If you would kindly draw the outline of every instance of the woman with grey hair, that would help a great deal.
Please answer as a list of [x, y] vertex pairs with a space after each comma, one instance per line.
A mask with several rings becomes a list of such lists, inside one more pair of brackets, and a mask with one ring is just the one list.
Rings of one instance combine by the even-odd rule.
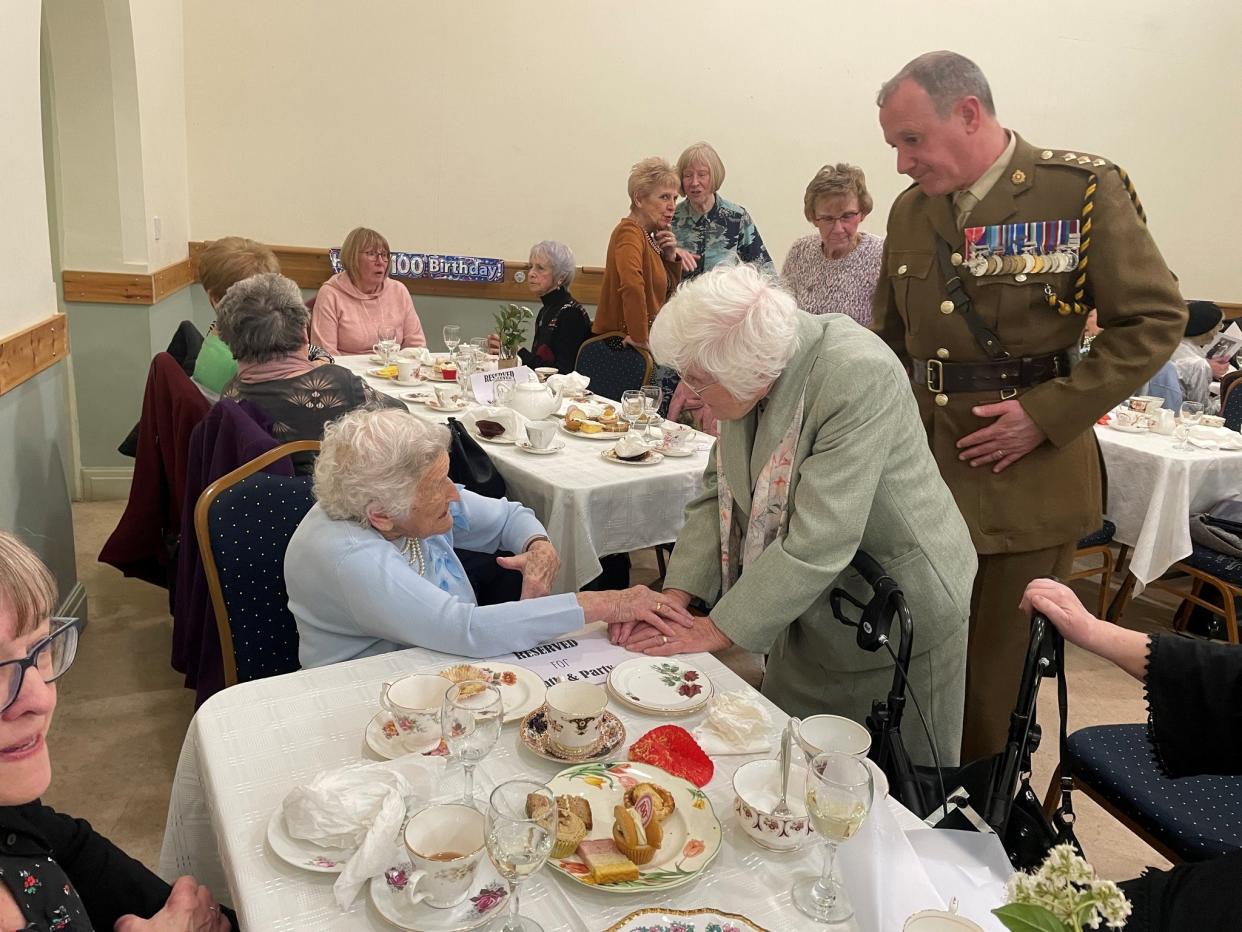
[[[264, 273], [233, 283], [217, 306], [217, 324], [220, 336], [238, 362], [238, 373], [224, 389], [222, 396], [251, 402], [273, 419], [272, 434], [278, 441], [317, 440], [322, 436], [325, 424], [349, 411], [365, 405], [403, 406], [398, 401], [378, 394], [347, 369], [334, 364], [316, 365], [308, 357], [307, 323], [310, 317], [296, 283], [278, 273]], [[295, 470], [308, 475], [313, 465], [313, 454], [294, 454]]]
[[[665, 637], [690, 624], [689, 613], [642, 585], [622, 591], [548, 595], [560, 558], [534, 514], [519, 503], [482, 497], [449, 480], [448, 430], [400, 411], [355, 411], [327, 426], [313, 486], [317, 502], [292, 536], [284, 559], [289, 606], [298, 624], [300, 662], [307, 668], [417, 646], [465, 657], [483, 657], [531, 647], [597, 620], [614, 626], [641, 621]], [[481, 607], [453, 547], [486, 553], [507, 550], [516, 556], [496, 558], [498, 563], [523, 575], [521, 600]]]
[[[573, 254], [567, 245], [554, 241], [542, 241], [531, 247], [526, 275], [527, 288], [540, 298], [542, 305], [536, 319], [531, 349], [519, 348], [521, 362], [531, 367], [555, 367], [563, 374], [573, 371], [579, 349], [591, 332], [591, 321], [584, 308], [568, 291], [576, 271]], [[498, 353], [500, 346], [499, 335], [493, 334], [489, 337], [489, 349]]]
[[[926, 715], [941, 765], [957, 762], [960, 745], [969, 602], [976, 561], [967, 528], [932, 458], [903, 367], [877, 336], [839, 315], [813, 316], [801, 313], [792, 298], [751, 266], [718, 267], [680, 288], [655, 321], [650, 338], [655, 356], [681, 373], [683, 385], [707, 401], [721, 422], [719, 437], [704, 477], [704, 492], [690, 504], [666, 573], [664, 598], [685, 609], [697, 597], [710, 612], [673, 636], [638, 625], [615, 632], [620, 644], [653, 655], [722, 650], [734, 644], [770, 656], [762, 691], [792, 716], [835, 713], [861, 722], [892, 685], [893, 667], [889, 654], [861, 651], [853, 630], [834, 620], [827, 595], [838, 586], [863, 603], [872, 594], [849, 564], [860, 549], [878, 561], [903, 589], [915, 619], [914, 655], [908, 672], [910, 691]], [[908, 718], [903, 734], [914, 759], [932, 764], [928, 735]]]

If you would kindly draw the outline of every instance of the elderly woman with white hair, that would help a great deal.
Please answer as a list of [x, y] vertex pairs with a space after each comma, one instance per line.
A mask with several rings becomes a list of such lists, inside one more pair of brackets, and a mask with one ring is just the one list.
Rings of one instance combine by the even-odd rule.
[[[556, 367], [563, 375], [573, 371], [579, 349], [591, 332], [591, 320], [584, 308], [568, 291], [576, 271], [573, 253], [566, 245], [555, 241], [542, 241], [531, 247], [526, 275], [526, 285], [541, 301], [541, 308], [536, 318], [531, 350], [519, 348], [521, 362], [531, 367]], [[489, 338], [489, 348], [493, 353], [500, 350], [499, 336], [493, 333]]]
[[[751, 266], [720, 267], [681, 287], [652, 327], [652, 351], [710, 404], [722, 424], [704, 479], [704, 492], [686, 508], [686, 521], [668, 566], [663, 597], [686, 609], [695, 597], [710, 606], [709, 614], [671, 635], [638, 624], [614, 632], [619, 642], [652, 655], [721, 650], [734, 644], [769, 655], [762, 691], [792, 716], [832, 712], [861, 722], [889, 689], [894, 672], [888, 653], [865, 653], [855, 644], [855, 631], [834, 620], [827, 595], [838, 586], [863, 603], [872, 595], [849, 563], [860, 549], [878, 561], [903, 589], [914, 617], [914, 651], [909, 672], [909, 687], [928, 719], [942, 765], [956, 762], [960, 746], [969, 602], [976, 561], [967, 528], [931, 456], [904, 369], [879, 338], [841, 315], [813, 316], [801, 313], [792, 298]], [[928, 739], [917, 723], [902, 730], [911, 754], [919, 763], [932, 763]]]
[[[327, 427], [314, 475], [315, 504], [292, 536], [284, 559], [289, 605], [298, 625], [300, 662], [307, 668], [417, 646], [465, 657], [483, 657], [529, 648], [595, 621], [616, 625], [641, 621], [667, 637], [691, 623], [686, 610], [642, 585], [622, 591], [548, 595], [560, 560], [542, 525], [528, 508], [506, 499], [488, 499], [457, 486], [449, 479], [448, 430], [396, 410], [363, 410], [348, 414]], [[500, 564], [523, 575], [520, 601], [481, 607], [453, 547], [486, 553], [507, 550], [516, 555], [496, 558]]]
[[708, 142], [698, 142], [687, 148], [678, 159], [677, 168], [684, 198], [675, 209], [672, 225], [684, 271], [682, 280], [687, 281], [725, 261], [729, 260], [755, 264], [765, 271], [774, 271], [772, 260], [750, 215], [745, 208], [726, 199], [718, 193], [725, 179], [725, 168], [717, 151]]

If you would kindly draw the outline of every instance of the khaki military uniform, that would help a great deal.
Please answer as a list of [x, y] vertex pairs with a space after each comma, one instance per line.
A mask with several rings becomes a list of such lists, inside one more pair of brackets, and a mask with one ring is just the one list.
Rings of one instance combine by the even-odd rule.
[[[1019, 403], [1049, 439], [998, 475], [989, 464], [974, 468], [958, 458], [957, 441], [992, 422], [971, 414], [972, 407], [1002, 401], [1000, 391], [948, 394], [928, 389], [925, 365], [914, 375], [914, 389], [933, 455], [968, 525], [981, 563], [973, 596], [967, 680], [963, 761], [1001, 750], [1016, 695], [1029, 626], [1017, 607], [1026, 583], [1035, 577], [1068, 570], [1076, 540], [1101, 526], [1102, 493], [1099, 454], [1092, 427], [1096, 420], [1154, 374], [1171, 354], [1183, 333], [1186, 311], [1176, 284], [1113, 164], [1094, 156], [1035, 148], [1018, 138], [1013, 154], [999, 180], [969, 214], [968, 227], [1081, 218], [1088, 181], [1096, 177], [1084, 304], [1096, 307], [1102, 331], [1089, 355], [1068, 374], [1016, 392]], [[985, 364], [989, 359], [951, 304], [936, 252], [938, 234], [960, 255], [966, 245], [949, 196], [929, 197], [914, 185], [900, 195], [891, 210], [872, 327], [901, 358]], [[1071, 300], [1078, 272], [974, 276], [962, 270], [962, 281], [977, 313], [1013, 357], [1053, 353], [1076, 346], [1085, 322], [1079, 313], [1060, 314], [1048, 296]]]

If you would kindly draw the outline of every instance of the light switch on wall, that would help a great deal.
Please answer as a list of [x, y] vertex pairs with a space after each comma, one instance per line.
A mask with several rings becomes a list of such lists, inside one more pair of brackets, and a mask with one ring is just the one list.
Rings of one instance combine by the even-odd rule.
[[162, 224], [161, 220], [158, 216], [154, 216], [152, 221], [153, 225], [153, 235], [155, 240], [160, 240], [162, 235]]

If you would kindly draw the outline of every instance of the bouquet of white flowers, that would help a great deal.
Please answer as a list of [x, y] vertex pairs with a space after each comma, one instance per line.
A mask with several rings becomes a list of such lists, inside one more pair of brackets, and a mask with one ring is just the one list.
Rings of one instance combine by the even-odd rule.
[[1065, 844], [1054, 847], [1039, 869], [1033, 873], [1017, 873], [1010, 880], [1008, 886], [1009, 904], [992, 911], [1011, 932], [1081, 932], [1085, 928], [1098, 929], [1103, 921], [1110, 928], [1122, 928], [1131, 912], [1131, 905], [1114, 882], [1097, 879], [1094, 869], [1079, 856], [1072, 845]]

